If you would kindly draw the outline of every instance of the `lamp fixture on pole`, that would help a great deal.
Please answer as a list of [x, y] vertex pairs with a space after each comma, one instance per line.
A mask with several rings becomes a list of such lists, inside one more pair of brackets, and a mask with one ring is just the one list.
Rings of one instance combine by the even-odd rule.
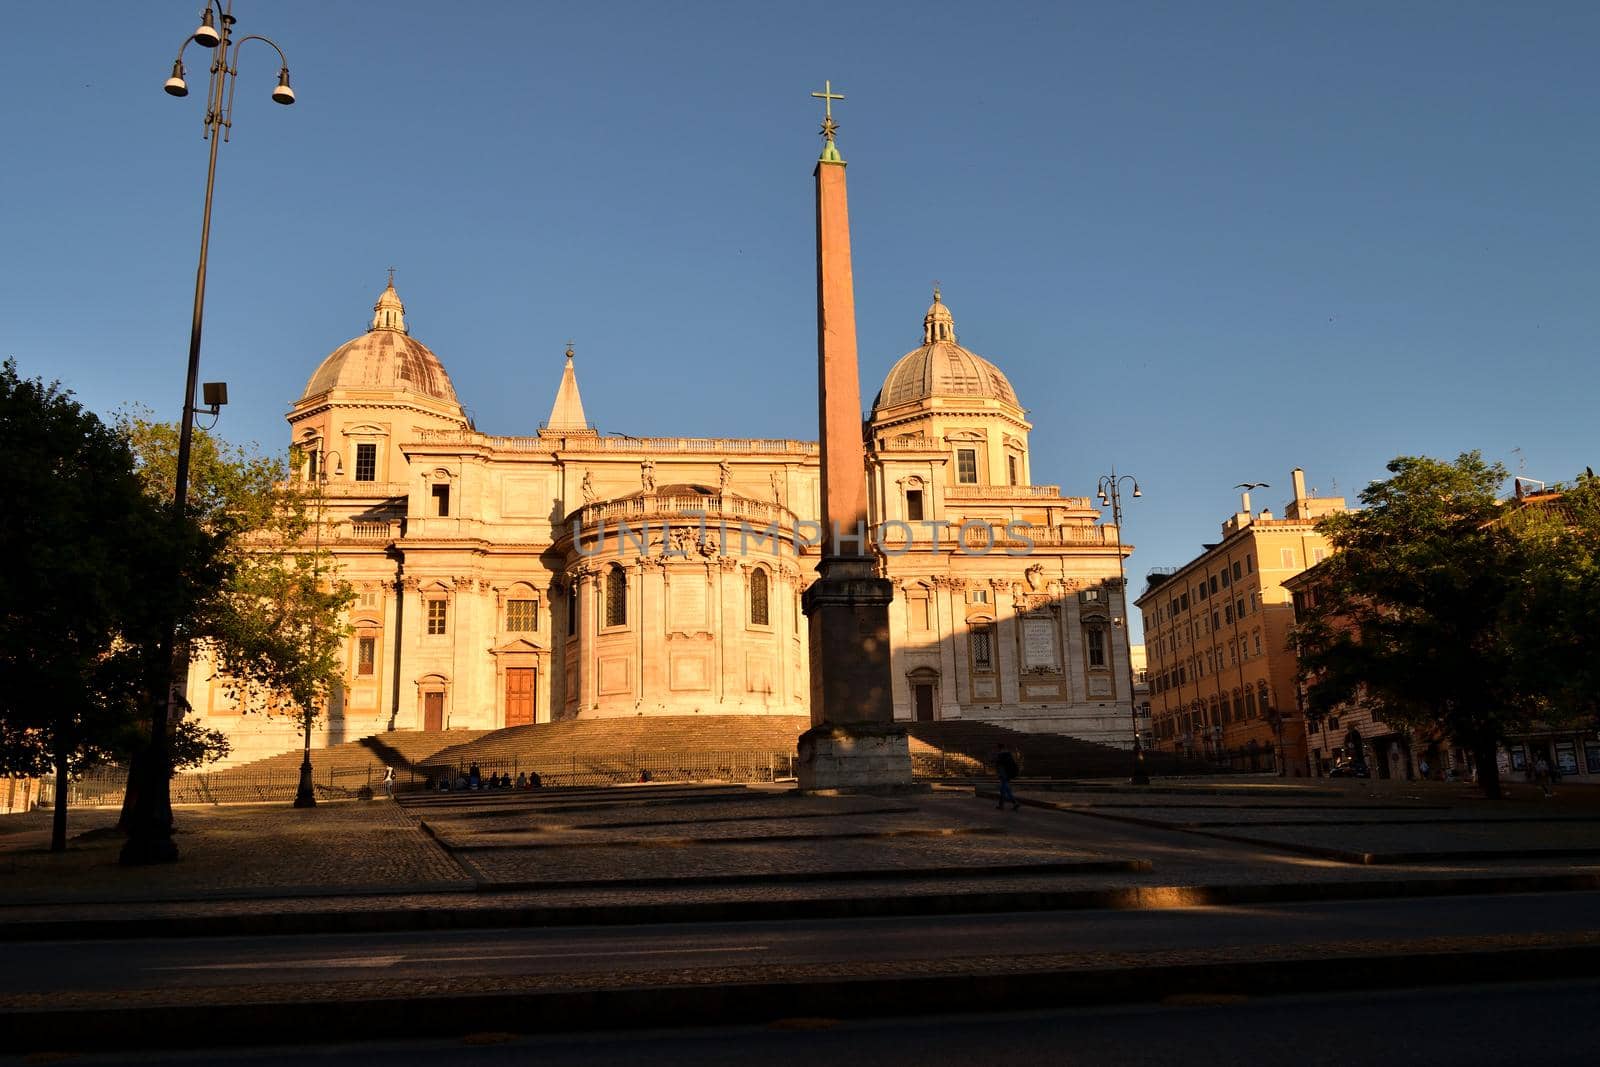
[[[1116, 536], [1116, 548], [1123, 613], [1127, 614], [1129, 604], [1121, 537], [1122, 519], [1121, 487], [1124, 482], [1131, 484], [1133, 498], [1140, 498], [1142, 493], [1136, 477], [1126, 474], [1118, 476], [1114, 467], [1111, 473], [1100, 478], [1097, 485], [1097, 495], [1102, 506], [1110, 505]], [[1127, 657], [1127, 679], [1132, 721], [1133, 770], [1129, 780], [1133, 785], [1149, 785], [1149, 779], [1145, 765], [1145, 754], [1141, 743], [1138, 704], [1134, 695], [1135, 683], [1130, 646]], [[1123, 628], [1125, 635], [1130, 631], [1125, 624]]]
[[[232, 0], [206, 0], [200, 23], [181, 46], [163, 90], [176, 98], [188, 95], [182, 56], [191, 43], [213, 51], [203, 134], [210, 142], [185, 389], [181, 415], [172, 510], [174, 522], [182, 522], [186, 511], [194, 416], [203, 413], [215, 414], [215, 406], [226, 402], [226, 395], [209, 391], [206, 408], [196, 406], [210, 227], [219, 142], [228, 139], [239, 50], [246, 41], [260, 40], [277, 52], [281, 63], [278, 84], [271, 94], [273, 100], [285, 105], [294, 103], [294, 92], [289, 86], [287, 61], [279, 45], [264, 36], [252, 35], [233, 40]], [[178, 854], [171, 832], [169, 729], [181, 697], [183, 667], [176, 662], [176, 618], [164, 636], [160, 661], [168, 671], [161, 705], [151, 708], [151, 738], [143, 760], [135, 762], [136, 781], [129, 783], [135, 799], [127, 828], [129, 836], [119, 858], [124, 865], [175, 861]]]

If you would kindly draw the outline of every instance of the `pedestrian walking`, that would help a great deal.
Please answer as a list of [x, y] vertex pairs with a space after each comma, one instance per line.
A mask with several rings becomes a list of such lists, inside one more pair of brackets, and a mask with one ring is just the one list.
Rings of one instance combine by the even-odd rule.
[[1545, 756], [1541, 754], [1537, 757], [1534, 767], [1534, 781], [1541, 788], [1543, 797], [1549, 797], [1553, 795], [1551, 784], [1551, 766]]
[[1419, 777], [1423, 780], [1428, 780], [1430, 777], [1430, 766], [1427, 759], [1424, 757], [1419, 759], [1418, 764], [1418, 769]]
[[1010, 783], [1018, 774], [1018, 764], [1006, 745], [1002, 744], [997, 747], [994, 762], [997, 774], [999, 791], [997, 809], [1003, 809], [1007, 802], [1011, 803], [1013, 811], [1018, 810], [1020, 806], [1012, 791]]
[[395, 776], [392, 766], [386, 766], [382, 784], [387, 799], [393, 799], [394, 795], [394, 790]]

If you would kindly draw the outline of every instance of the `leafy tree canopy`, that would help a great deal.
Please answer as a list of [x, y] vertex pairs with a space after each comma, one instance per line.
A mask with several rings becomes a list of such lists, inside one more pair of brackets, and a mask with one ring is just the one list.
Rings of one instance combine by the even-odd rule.
[[1544, 508], [1499, 498], [1507, 471], [1472, 451], [1451, 461], [1401, 456], [1387, 465], [1390, 476], [1361, 492], [1362, 510], [1327, 515], [1317, 527], [1338, 551], [1321, 565], [1315, 605], [1296, 629], [1309, 716], [1317, 718], [1357, 701], [1388, 723], [1408, 727], [1435, 727], [1474, 751], [1480, 775], [1491, 794], [1499, 792], [1494, 748], [1508, 733], [1537, 721], [1557, 722], [1593, 713], [1596, 645], [1600, 629], [1595, 547], [1600, 544], [1595, 478], [1587, 477], [1560, 498], [1565, 507]]

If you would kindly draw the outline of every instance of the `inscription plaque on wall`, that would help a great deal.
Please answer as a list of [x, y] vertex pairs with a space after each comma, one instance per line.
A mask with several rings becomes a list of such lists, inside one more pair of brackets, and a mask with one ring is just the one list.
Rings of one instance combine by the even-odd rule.
[[706, 617], [707, 599], [704, 578], [687, 575], [681, 578], [675, 577], [670, 587], [671, 615], [672, 628], [698, 630], [706, 627]]
[[1059, 669], [1056, 642], [1056, 628], [1053, 620], [1046, 618], [1023, 618], [1022, 626], [1024, 669], [1045, 668], [1054, 671]]

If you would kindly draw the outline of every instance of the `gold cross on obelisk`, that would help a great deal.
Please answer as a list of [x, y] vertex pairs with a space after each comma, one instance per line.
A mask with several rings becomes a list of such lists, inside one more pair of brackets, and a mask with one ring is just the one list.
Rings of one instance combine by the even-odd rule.
[[834, 100], [845, 100], [844, 94], [832, 94], [831, 89], [831, 80], [825, 80], [825, 91], [810, 93], [815, 98], [825, 99], [825, 117], [822, 127], [822, 134], [828, 142], [834, 142], [837, 123], [831, 118], [831, 105]]

